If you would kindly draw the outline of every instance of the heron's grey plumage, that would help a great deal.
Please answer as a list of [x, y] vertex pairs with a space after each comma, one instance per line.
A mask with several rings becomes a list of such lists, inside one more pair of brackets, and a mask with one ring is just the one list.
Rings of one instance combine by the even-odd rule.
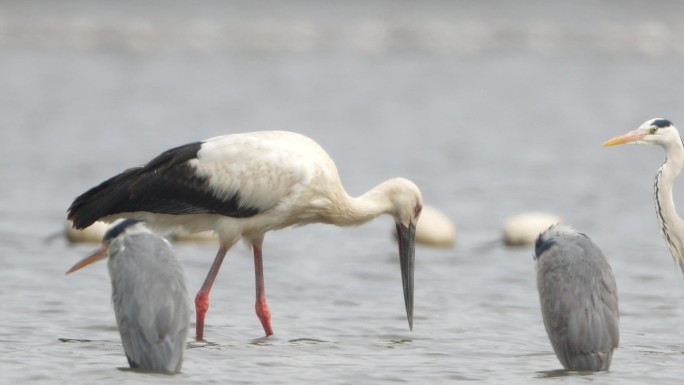
[[674, 181], [681, 171], [684, 160], [680, 155], [676, 158], [667, 158], [658, 171], [654, 183], [654, 200], [658, 224], [663, 238], [673, 258], [684, 274], [684, 238], [680, 235], [684, 233], [684, 223], [681, 218], [677, 215], [674, 205], [673, 194], [673, 189]]
[[185, 344], [191, 315], [191, 310], [182, 267], [177, 260], [170, 244], [163, 238], [148, 231], [139, 222], [125, 230], [110, 241], [108, 266], [112, 285], [112, 297], [116, 318], [125, 352], [131, 367], [160, 372], [177, 372], [181, 369]]
[[611, 269], [602, 252], [587, 236], [565, 225], [554, 225], [540, 235], [536, 243], [535, 257], [537, 269], [537, 284], [545, 327], [555, 353], [562, 365], [568, 370], [608, 370], [611, 363], [613, 351], [619, 344], [619, 316], [616, 284]]
[[102, 248], [75, 264], [67, 273], [75, 271], [91, 263], [108, 257], [109, 274], [112, 282], [112, 300], [121, 339], [130, 367], [171, 374], [180, 371], [183, 361], [183, 353], [191, 317], [190, 305], [183, 270], [167, 240], [153, 233], [140, 221], [133, 219], [127, 219], [109, 229], [102, 239]]

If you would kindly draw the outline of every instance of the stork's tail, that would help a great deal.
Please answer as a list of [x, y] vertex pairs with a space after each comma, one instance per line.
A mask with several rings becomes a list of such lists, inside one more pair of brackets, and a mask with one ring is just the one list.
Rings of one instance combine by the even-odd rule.
[[68, 210], [67, 218], [72, 221], [74, 229], [82, 229], [91, 225], [96, 221], [106, 216], [119, 213], [117, 209], [118, 204], [127, 199], [129, 195], [129, 189], [132, 179], [131, 177], [139, 172], [140, 168], [132, 168], [99, 184], [77, 197], [70, 206]]

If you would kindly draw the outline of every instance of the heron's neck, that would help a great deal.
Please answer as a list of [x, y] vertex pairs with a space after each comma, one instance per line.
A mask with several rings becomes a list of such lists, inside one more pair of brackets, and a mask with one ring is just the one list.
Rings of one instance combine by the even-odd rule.
[[666, 149], [667, 158], [659, 170], [656, 177], [654, 195], [656, 208], [656, 212], [662, 235], [665, 239], [671, 253], [675, 260], [684, 272], [684, 221], [677, 215], [673, 197], [673, 187], [674, 181], [680, 174], [684, 165], [684, 147], [679, 140], [678, 144]]

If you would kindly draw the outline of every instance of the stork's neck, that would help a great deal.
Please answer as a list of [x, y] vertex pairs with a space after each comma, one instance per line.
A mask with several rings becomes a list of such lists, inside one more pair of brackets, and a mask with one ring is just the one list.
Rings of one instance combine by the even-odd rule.
[[386, 183], [382, 183], [359, 197], [352, 197], [345, 193], [342, 194], [345, 195], [336, 201], [328, 214], [327, 222], [342, 226], [356, 226], [366, 223], [380, 215], [393, 212], [394, 208], [387, 190]]
[[673, 256], [684, 272], [684, 230], [684, 221], [677, 215], [673, 197], [673, 187], [674, 181], [680, 174], [684, 165], [684, 147], [679, 139], [677, 143], [665, 148], [666, 152], [666, 159], [656, 175], [654, 196], [656, 208], [656, 213], [662, 234]]

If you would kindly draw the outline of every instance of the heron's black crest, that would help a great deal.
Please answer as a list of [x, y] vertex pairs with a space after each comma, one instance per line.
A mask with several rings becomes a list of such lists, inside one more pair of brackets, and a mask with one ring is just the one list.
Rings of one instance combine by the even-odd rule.
[[555, 240], [552, 238], [548, 238], [544, 237], [544, 233], [540, 234], [535, 243], [535, 255], [533, 259], [538, 260], [542, 253], [547, 250], [554, 244], [555, 244]]
[[654, 119], [651, 124], [659, 128], [663, 128], [665, 127], [672, 126], [672, 124], [669, 120], [665, 119]]
[[103, 237], [103, 241], [109, 241], [116, 238], [124, 232], [129, 227], [141, 222], [140, 220], [130, 218], [122, 221], [108, 230]]
[[535, 243], [535, 254], [534, 259], [538, 260], [542, 253], [547, 250], [556, 243], [556, 237], [584, 235], [579, 233], [575, 230], [569, 226], [557, 223], [557, 224], [552, 225], [547, 229], [541, 233], [539, 235]]
[[99, 219], [110, 215], [140, 211], [177, 215], [184, 214], [217, 214], [235, 217], [249, 217], [260, 213], [259, 208], [239, 206], [239, 196], [238, 192], [227, 198], [219, 198], [214, 195], [210, 187], [208, 178], [197, 175], [188, 161], [195, 159], [203, 143], [195, 142], [165, 151], [144, 166], [131, 168], [105, 181], [76, 198], [68, 210], [68, 218], [72, 220], [74, 228], [81, 229], [87, 227]]

